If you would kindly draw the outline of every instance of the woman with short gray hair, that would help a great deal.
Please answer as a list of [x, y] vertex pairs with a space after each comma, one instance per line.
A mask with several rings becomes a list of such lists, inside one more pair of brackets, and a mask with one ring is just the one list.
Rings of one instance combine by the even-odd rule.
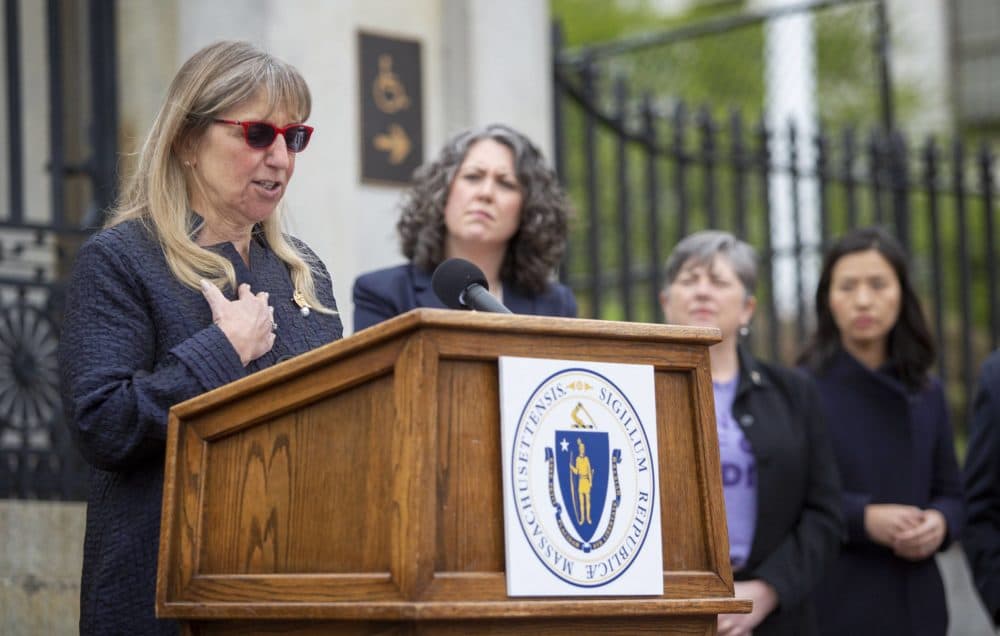
[[747, 331], [756, 306], [754, 291], [757, 276], [755, 252], [750, 245], [723, 231], [702, 231], [686, 237], [675, 248], [667, 262], [661, 303], [667, 322], [718, 328], [723, 339], [709, 349], [730, 549], [736, 597], [754, 600], [751, 614], [718, 616], [718, 632], [721, 636], [794, 634], [806, 635], [819, 633], [809, 595], [837, 551], [843, 526], [840, 514], [838, 476], [816, 389], [804, 374], [756, 360], [738, 341]]
[[575, 317], [577, 305], [570, 289], [554, 281], [554, 273], [564, 253], [570, 207], [553, 171], [547, 166], [538, 148], [523, 134], [506, 125], [495, 124], [463, 131], [450, 139], [435, 160], [416, 170], [413, 184], [404, 201], [397, 226], [402, 252], [409, 263], [359, 276], [354, 287], [354, 331], [359, 330], [417, 307], [444, 307], [430, 286], [431, 275], [440, 262], [457, 256], [475, 264], [484, 272], [490, 291], [516, 313]]

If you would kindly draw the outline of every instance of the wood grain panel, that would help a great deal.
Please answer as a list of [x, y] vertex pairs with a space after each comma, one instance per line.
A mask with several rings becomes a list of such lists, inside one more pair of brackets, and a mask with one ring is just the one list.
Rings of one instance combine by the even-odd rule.
[[171, 414], [168, 424], [168, 434], [174, 441], [174, 452], [168, 453], [165, 470], [168, 475], [182, 475], [174, 480], [165, 479], [161, 531], [162, 539], [159, 548], [159, 559], [161, 563], [172, 562], [177, 566], [157, 578], [157, 597], [180, 597], [197, 569], [197, 552], [202, 518], [200, 504], [202, 497], [201, 487], [206, 450], [206, 445], [192, 428], [182, 428], [176, 414]]
[[434, 548], [436, 528], [434, 477], [435, 473], [437, 436], [436, 424], [438, 413], [434, 390], [439, 369], [437, 351], [423, 334], [410, 337], [397, 363], [394, 386], [396, 407], [399, 415], [393, 423], [391, 440], [392, 458], [392, 495], [390, 511], [392, 527], [391, 560], [393, 573], [404, 596], [412, 600], [420, 599], [433, 577]]
[[696, 444], [695, 455], [698, 469], [696, 473], [702, 495], [703, 508], [699, 517], [704, 533], [703, 539], [709, 561], [708, 568], [721, 576], [729, 590], [733, 589], [732, 571], [729, 556], [729, 545], [722, 484], [722, 474], [708, 349], [704, 349], [702, 362], [696, 366], [690, 392], [695, 409], [690, 420]]
[[[333, 359], [324, 365], [315, 363], [303, 369], [290, 368], [282, 369], [278, 368], [296, 363], [296, 359], [253, 374], [244, 379], [219, 388], [175, 407], [179, 416], [184, 417], [187, 411], [203, 404], [202, 410], [192, 422], [201, 437], [207, 440], [230, 434], [285, 413], [306, 408], [317, 400], [369, 382], [393, 369], [402, 348], [401, 343], [384, 343], [373, 350], [359, 355], [356, 360]], [[261, 380], [263, 375], [270, 375], [275, 384], [270, 386]], [[275, 371], [285, 371], [276, 375]]]
[[487, 360], [502, 356], [534, 357], [589, 361], [601, 361], [642, 364], [681, 369], [693, 368], [700, 362], [703, 346], [688, 344], [651, 343], [642, 339], [621, 337], [611, 340], [564, 333], [545, 336], [543, 347], [537, 339], [523, 337], [518, 334], [495, 334], [485, 338], [479, 333], [439, 330], [434, 330], [431, 334], [437, 344], [442, 357], [453, 359], [465, 358]]
[[[405, 605], [407, 601], [401, 594], [398, 586], [388, 572], [371, 574], [271, 575], [200, 575], [191, 581], [186, 593], [200, 602], [209, 604], [202, 616], [233, 616], [234, 603], [241, 603], [247, 606], [266, 606], [277, 609], [274, 616], [288, 616], [287, 607], [293, 603], [312, 603], [325, 607], [325, 616], [336, 616], [343, 612], [331, 612], [337, 605], [353, 605], [360, 594], [370, 603], [389, 603]], [[267, 611], [257, 611], [257, 615], [268, 615]], [[214, 608], [210, 603], [219, 603]]]
[[658, 437], [659, 441], [661, 510], [664, 568], [667, 572], [681, 570], [710, 571], [710, 562], [705, 538], [704, 514], [707, 502], [704, 496], [704, 484], [698, 477], [700, 469], [697, 457], [698, 443], [696, 432], [695, 406], [691, 396], [693, 372], [659, 372], [654, 376], [658, 414]]
[[388, 501], [388, 488], [393, 469], [388, 453], [393, 426], [392, 379], [391, 375], [313, 403], [306, 408], [214, 441], [210, 448], [203, 509], [205, 514], [199, 573], [312, 573], [389, 572], [389, 511], [385, 506], [372, 506], [371, 501]]
[[556, 618], [568, 619], [586, 617], [615, 619], [616, 623], [638, 617], [699, 616], [722, 613], [750, 612], [751, 602], [747, 600], [697, 598], [670, 600], [645, 597], [623, 598], [598, 597], [585, 599], [562, 598], [554, 599], [482, 601], [442, 602], [384, 602], [378, 598], [373, 600], [319, 603], [281, 604], [244, 602], [240, 609], [235, 606], [193, 604], [183, 608], [187, 617], [197, 619], [239, 619], [251, 616], [257, 620], [283, 620], [306, 619], [318, 621], [346, 620], [427, 621], [483, 620], [494, 619], [530, 619], [544, 621]]
[[[437, 572], [427, 595], [428, 599], [438, 602], [456, 602], [472, 599], [502, 601], [508, 599], [506, 592], [506, 580], [503, 572], [491, 573], [471, 573]], [[731, 584], [727, 585], [726, 581], [714, 572], [672, 572], [664, 573], [664, 592], [663, 599], [680, 600], [696, 598], [725, 597], [731, 595]], [[582, 597], [590, 600], [595, 597]]]
[[441, 361], [437, 393], [439, 408], [438, 431], [439, 444], [437, 461], [438, 525], [435, 566], [436, 572], [503, 572], [505, 565], [504, 556], [502, 482], [497, 364], [495, 360], [479, 361], [446, 359]]

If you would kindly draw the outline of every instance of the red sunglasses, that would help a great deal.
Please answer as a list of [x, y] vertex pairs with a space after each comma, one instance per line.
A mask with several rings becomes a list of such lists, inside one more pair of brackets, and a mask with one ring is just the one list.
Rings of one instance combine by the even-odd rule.
[[251, 148], [260, 149], [265, 149], [271, 146], [278, 134], [282, 134], [289, 152], [297, 153], [305, 149], [315, 128], [304, 124], [290, 124], [285, 127], [277, 127], [267, 122], [251, 121], [240, 121], [224, 119], [213, 119], [215, 123], [238, 125], [243, 128], [245, 141]]

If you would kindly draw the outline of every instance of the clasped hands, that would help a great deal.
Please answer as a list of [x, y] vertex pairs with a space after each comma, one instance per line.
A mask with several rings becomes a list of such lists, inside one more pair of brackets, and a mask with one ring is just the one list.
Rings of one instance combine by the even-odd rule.
[[238, 354], [243, 367], [271, 350], [276, 339], [275, 330], [276, 326], [273, 319], [274, 309], [268, 302], [269, 294], [266, 292], [252, 293], [250, 286], [245, 283], [238, 286], [238, 299], [229, 301], [217, 287], [206, 280], [201, 280], [202, 291], [211, 309], [213, 322], [222, 330]]
[[749, 599], [753, 601], [753, 607], [750, 614], [720, 614], [717, 618], [718, 636], [749, 636], [755, 627], [761, 623], [777, 606], [779, 601], [776, 590], [768, 583], [759, 579], [744, 581], [738, 581], [734, 583], [734, 597], [740, 599]]
[[922, 509], [915, 506], [896, 504], [870, 504], [864, 508], [864, 528], [873, 541], [890, 548], [899, 557], [914, 561], [922, 560], [934, 554], [941, 545], [946, 535], [947, 523], [942, 513], [934, 509]]

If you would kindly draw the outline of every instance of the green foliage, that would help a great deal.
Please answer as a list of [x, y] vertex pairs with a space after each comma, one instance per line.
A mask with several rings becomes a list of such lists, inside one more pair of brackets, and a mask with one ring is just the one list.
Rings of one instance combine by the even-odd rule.
[[551, 14], [563, 24], [565, 44], [570, 47], [609, 41], [652, 28], [665, 27], [671, 22], [651, 8], [649, 2], [628, 3], [610, 2], [606, 0], [552, 0], [550, 4]]
[[[763, 24], [755, 24], [617, 56], [598, 65], [603, 75], [627, 74], [633, 95], [649, 93], [666, 103], [682, 100], [690, 104], [710, 104], [715, 116], [736, 107], [751, 121], [759, 118], [764, 108], [764, 56], [766, 44]], [[816, 53], [817, 100], [821, 122], [832, 127], [850, 124], [863, 129], [879, 125], [881, 108], [877, 57], [875, 53], [875, 17], [873, 4], [860, 3], [813, 12]], [[716, 19], [743, 14], [749, 6], [745, 1], [729, 0], [697, 3], [692, 9], [671, 17], [660, 13], [650, 1], [550, 0], [552, 17], [562, 25], [565, 47], [570, 49], [653, 33], [666, 32]], [[919, 95], [913, 88], [895, 83], [893, 97], [897, 118], [919, 109]]]
[[[725, 38], [709, 37], [627, 53], [600, 65], [598, 69], [606, 79], [612, 75], [627, 75], [632, 95], [650, 94], [666, 102], [682, 100], [692, 104], [709, 103], [745, 109], [750, 114], [759, 113], [762, 96], [761, 28], [757, 27], [729, 32]], [[669, 31], [705, 20], [742, 11], [745, 1], [704, 2], [677, 16], [667, 16], [653, 9], [649, 1], [625, 2], [610, 2], [598, 0], [551, 0], [552, 16], [562, 25], [566, 47], [570, 49], [639, 35]]]
[[693, 8], [679, 15], [671, 16], [657, 10], [649, 0], [618, 1], [612, 0], [550, 0], [551, 16], [563, 24], [566, 47], [573, 47], [611, 41], [644, 33], [667, 30], [696, 21], [741, 11], [746, 5], [744, 0], [703, 0]]

